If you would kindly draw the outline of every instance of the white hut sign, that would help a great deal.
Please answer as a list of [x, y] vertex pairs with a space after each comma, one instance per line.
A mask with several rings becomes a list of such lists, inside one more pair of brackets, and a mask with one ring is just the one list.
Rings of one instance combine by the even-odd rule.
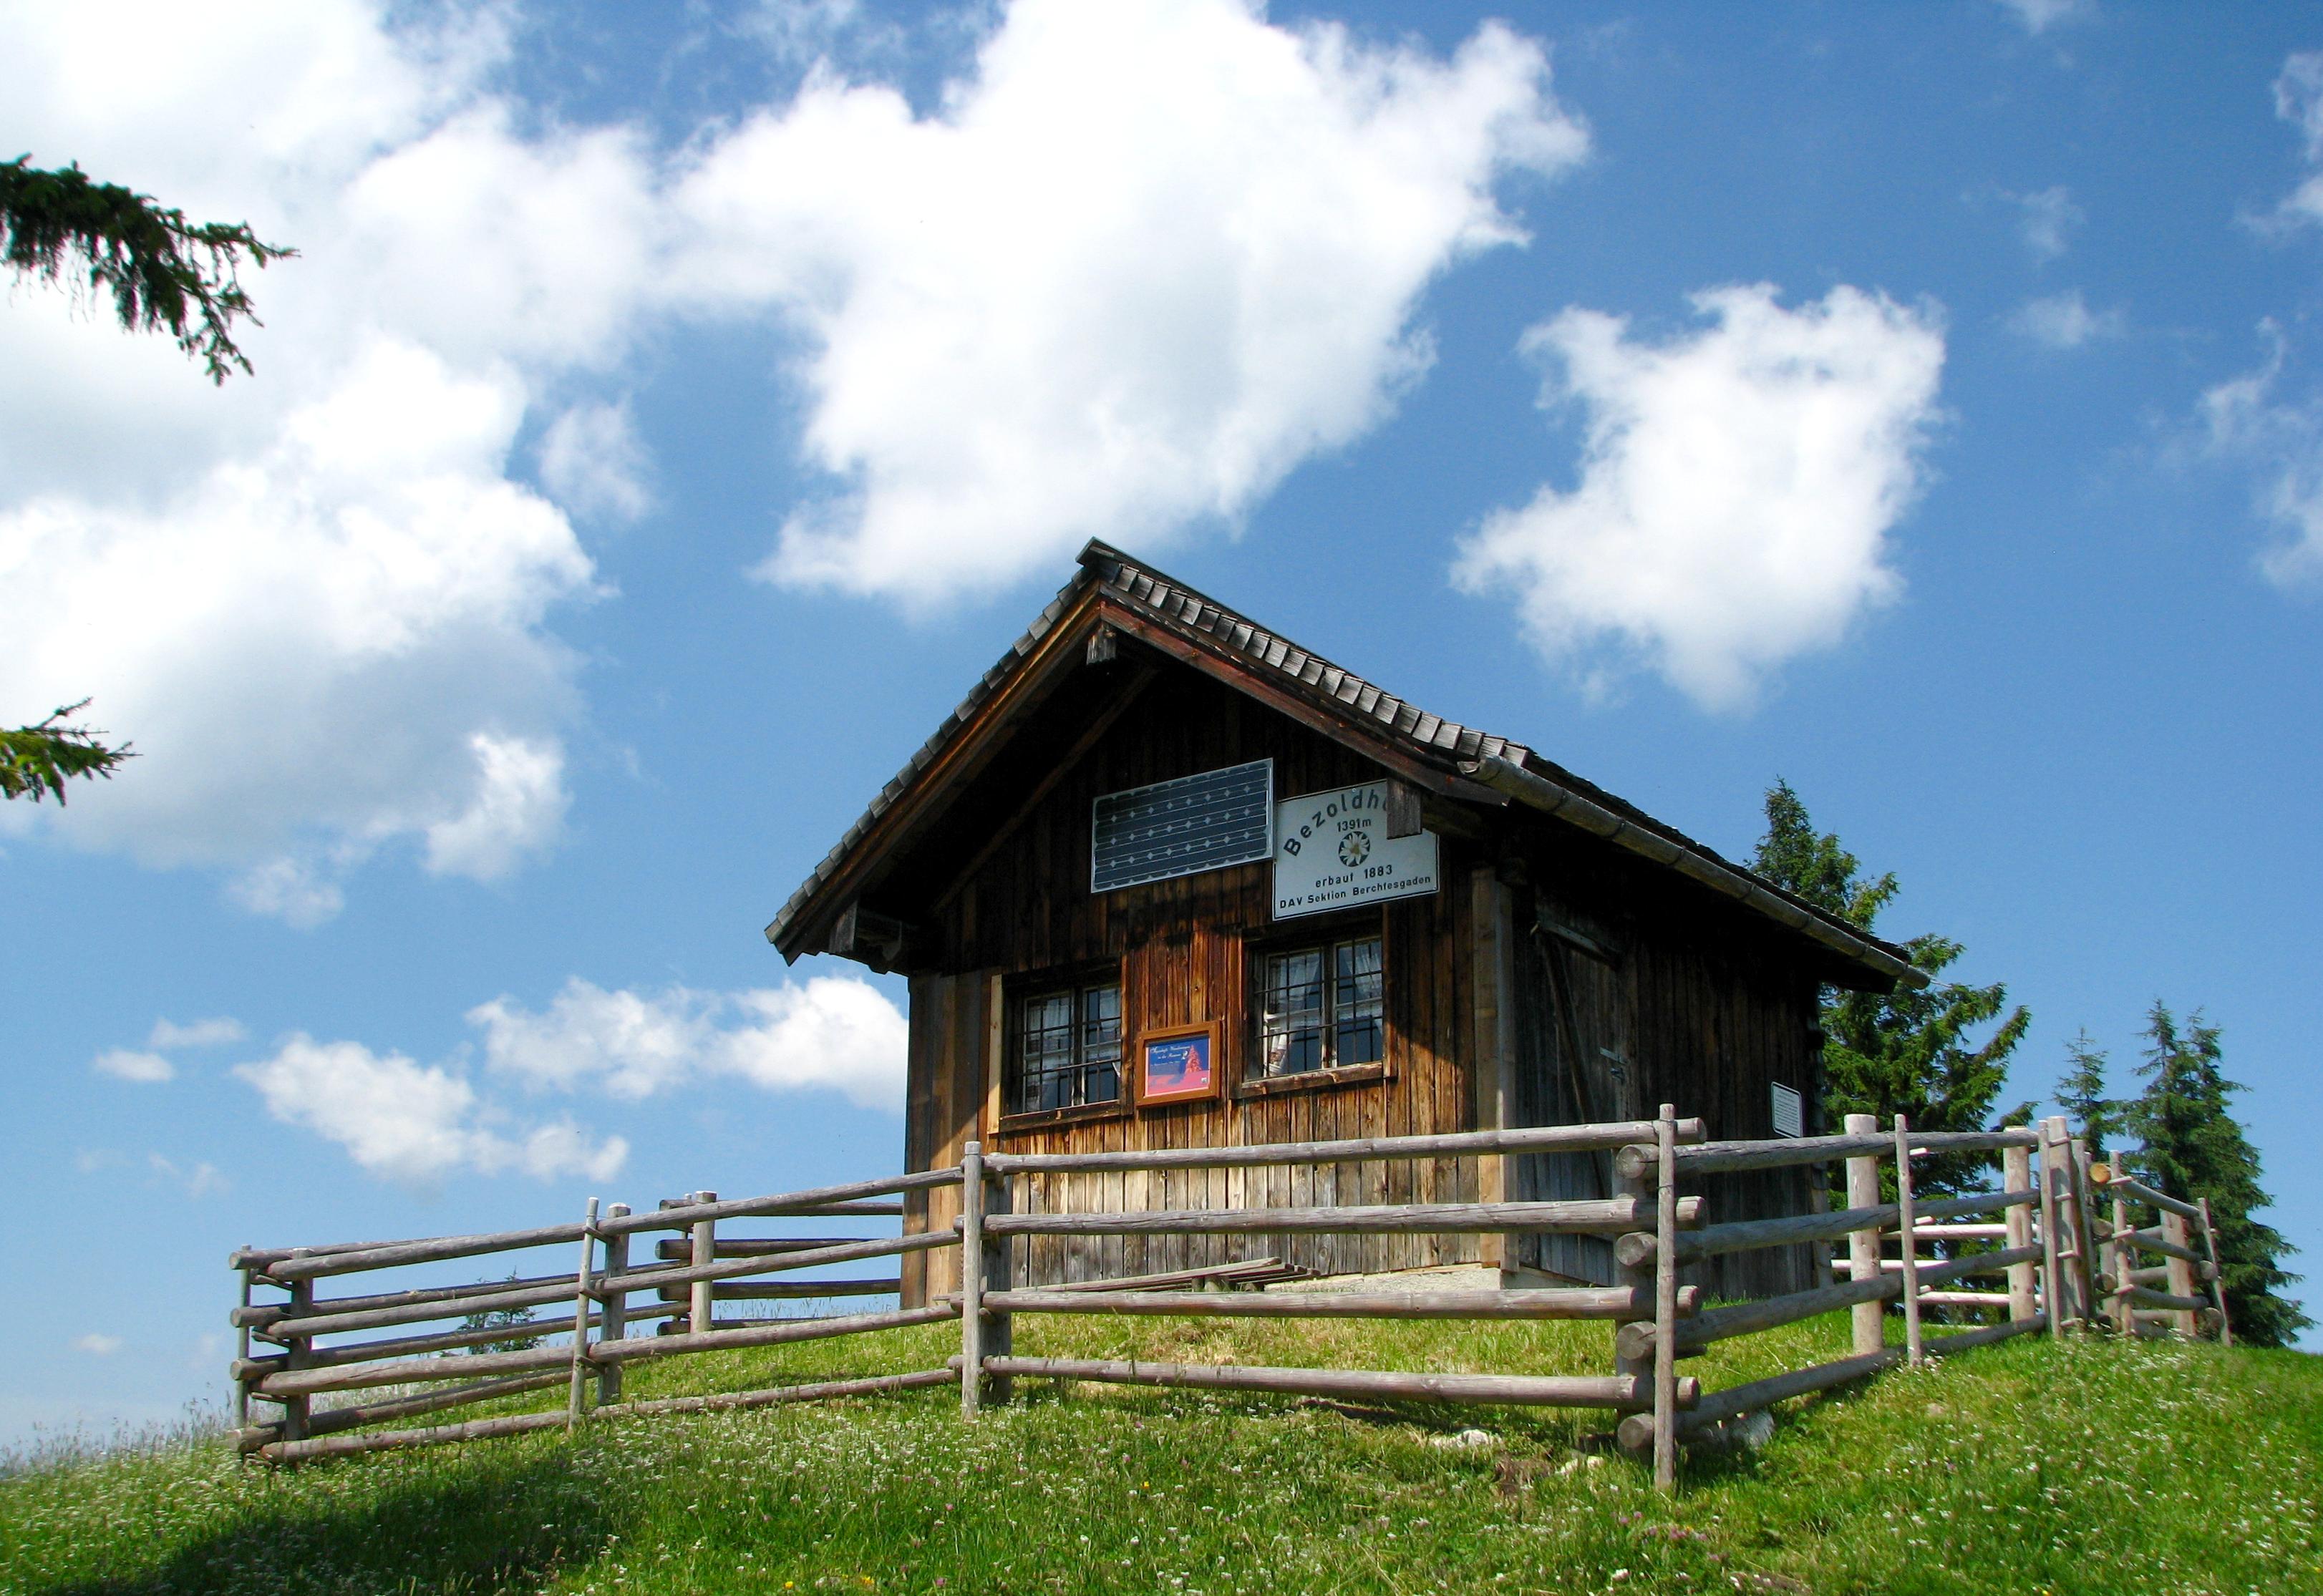
[[1438, 887], [1438, 839], [1430, 831], [1397, 839], [1387, 836], [1387, 784], [1383, 781], [1354, 785], [1281, 802], [1275, 806], [1273, 917], [1283, 920], [1358, 905], [1435, 893]]

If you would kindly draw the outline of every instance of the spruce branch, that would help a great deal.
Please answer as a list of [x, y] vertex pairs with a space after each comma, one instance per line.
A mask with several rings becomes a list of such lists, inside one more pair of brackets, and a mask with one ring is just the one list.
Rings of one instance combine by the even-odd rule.
[[298, 252], [260, 241], [247, 224], [190, 223], [183, 213], [121, 186], [92, 181], [76, 164], [56, 170], [30, 168], [28, 154], [0, 165], [0, 261], [23, 278], [61, 284], [69, 270], [85, 270], [89, 291], [110, 295], [122, 326], [130, 331], [169, 330], [187, 354], [199, 358], [214, 383], [222, 384], [233, 370], [253, 371], [231, 335], [236, 317], [261, 326], [237, 273], [244, 252], [259, 269]]
[[99, 741], [103, 731], [66, 723], [68, 718], [84, 709], [90, 701], [85, 699], [77, 703], [60, 707], [39, 723], [0, 732], [0, 798], [41, 801], [44, 794], [53, 796], [60, 807], [66, 803], [66, 782], [72, 778], [108, 778], [124, 760], [136, 757], [129, 744], [114, 748]]

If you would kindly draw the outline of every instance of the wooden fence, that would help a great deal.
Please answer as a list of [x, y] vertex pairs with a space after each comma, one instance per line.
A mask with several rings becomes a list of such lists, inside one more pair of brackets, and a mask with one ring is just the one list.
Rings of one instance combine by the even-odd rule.
[[[956, 1307], [758, 1320], [717, 1318], [719, 1302], [845, 1298], [897, 1291], [896, 1278], [825, 1278], [807, 1271], [960, 1244], [958, 1234], [871, 1237], [719, 1237], [721, 1223], [746, 1219], [896, 1218], [902, 1206], [877, 1199], [961, 1181], [955, 1169], [728, 1202], [705, 1192], [638, 1214], [619, 1205], [575, 1224], [486, 1234], [279, 1250], [242, 1249], [231, 1260], [243, 1277], [243, 1303], [232, 1315], [243, 1343], [234, 1366], [241, 1448], [274, 1462], [482, 1438], [570, 1425], [587, 1414], [608, 1417], [756, 1406], [956, 1383], [957, 1370], [946, 1368], [803, 1385], [650, 1400], [623, 1399], [623, 1369], [640, 1360], [855, 1335], [956, 1317]], [[321, 1298], [316, 1283], [335, 1277], [569, 1247], [577, 1243], [578, 1265], [563, 1272]], [[556, 1386], [568, 1390], [565, 1408], [428, 1426], [373, 1428], [436, 1411]], [[670, 1231], [651, 1261], [631, 1260], [632, 1238]], [[363, 1392], [386, 1394], [318, 1409], [315, 1399]], [[338, 1336], [392, 1328], [398, 1335], [345, 1344]], [[568, 1304], [569, 1314], [533, 1318], [533, 1308]], [[254, 1400], [275, 1408], [272, 1419], [252, 1423]], [[449, 1319], [460, 1324], [412, 1335], [411, 1327]], [[252, 1357], [253, 1339], [280, 1350]], [[264, 1288], [280, 1293], [279, 1300], [256, 1300]]]
[[[2061, 1119], [2031, 1129], [1932, 1133], [1851, 1115], [1842, 1135], [1715, 1143], [1667, 1106], [1652, 1121], [1324, 1142], [1076, 1154], [986, 1154], [970, 1142], [958, 1168], [730, 1202], [704, 1191], [640, 1214], [618, 1206], [573, 1225], [409, 1242], [239, 1252], [238, 1442], [272, 1463], [502, 1435], [611, 1417], [737, 1408], [957, 1384], [965, 1417], [1008, 1399], [1016, 1376], [1357, 1399], [1591, 1408], [1618, 1413], [1620, 1441], [1673, 1484], [1680, 1441], [1786, 1399], [2021, 1334], [2100, 1324], [2132, 1335], [2227, 1333], [2208, 1211], [2091, 1163]], [[1023, 1314], [1607, 1321], [1612, 1333], [1607, 1373], [1555, 1376], [1203, 1365], [1017, 1355], [1013, 1324]], [[1592, 1234], [1610, 1242], [1618, 1276], [1611, 1284], [1446, 1290], [1186, 1289], [1281, 1279], [1271, 1258], [1142, 1279], [1045, 1288], [1015, 1283], [1013, 1261], [1030, 1237], [1290, 1234]], [[1529, 1157], [1608, 1154], [1614, 1194], [1588, 1200], [1013, 1213], [1011, 1188], [1038, 1175], [1262, 1168], [1373, 1160]], [[651, 1400], [624, 1399], [621, 1371], [633, 1361], [863, 1334], [950, 1319], [960, 1324], [960, 1353], [938, 1369]], [[1849, 1357], [1711, 1392], [1677, 1366], [1709, 1345], [1849, 1307], [1854, 1344]], [[840, 1298], [898, 1292], [901, 1279], [801, 1272], [946, 1247], [961, 1248], [960, 1289], [918, 1307], [760, 1320], [717, 1317], [718, 1303]], [[1704, 1225], [1702, 1188], [1724, 1175], [1841, 1163], [1845, 1208]], [[1781, 1297], [1711, 1304], [1685, 1276], [1713, 1258], [1765, 1248], [1844, 1245], [1836, 1280]], [[567, 1271], [318, 1298], [317, 1280], [578, 1244], [578, 1262]], [[734, 1235], [728, 1222], [898, 1216], [903, 1193], [960, 1187], [960, 1218], [950, 1229], [886, 1238]], [[426, 1426], [404, 1422], [442, 1409], [563, 1385], [564, 1408]], [[1985, 1189], [1924, 1191], [1914, 1161], [1942, 1160], [1955, 1188], [1998, 1158], [2001, 1183]], [[675, 1232], [633, 1263], [632, 1237]], [[1902, 1316], [1902, 1344], [1886, 1343], [1889, 1307]], [[533, 1308], [570, 1303], [569, 1316], [531, 1319]], [[391, 1337], [342, 1343], [342, 1335], [393, 1328]], [[447, 1318], [461, 1325], [414, 1335], [409, 1327]], [[275, 1417], [252, 1423], [252, 1401], [272, 1405]], [[253, 1338], [280, 1350], [252, 1357]]]

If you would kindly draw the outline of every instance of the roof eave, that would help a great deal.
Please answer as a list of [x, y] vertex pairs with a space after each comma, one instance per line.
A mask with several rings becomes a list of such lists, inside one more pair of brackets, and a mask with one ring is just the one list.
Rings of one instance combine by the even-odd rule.
[[1802, 934], [1851, 963], [1872, 971], [1883, 983], [1919, 988], [1927, 985], [1928, 977], [1911, 963], [1905, 951], [1799, 901], [1752, 874], [1660, 830], [1619, 814], [1566, 785], [1501, 757], [1487, 756], [1461, 765], [1464, 772], [1542, 813], [1562, 820], [1642, 858], [1673, 870]]
[[895, 809], [915, 792], [927, 772], [949, 755], [986, 704], [1017, 681], [1026, 663], [1084, 596], [1096, 578], [1086, 567], [1075, 574], [898, 772], [792, 894], [763, 932], [789, 964], [818, 949], [807, 945], [807, 932], [836, 916], [840, 907], [828, 902], [836, 885], [849, 873], [852, 857]]

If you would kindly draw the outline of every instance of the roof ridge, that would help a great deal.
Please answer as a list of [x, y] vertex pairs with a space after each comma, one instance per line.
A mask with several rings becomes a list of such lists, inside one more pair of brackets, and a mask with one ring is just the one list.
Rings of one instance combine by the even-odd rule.
[[1409, 736], [1425, 721], [1430, 729], [1418, 738], [1437, 750], [1471, 757], [1478, 751], [1520, 759], [1530, 757], [1530, 750], [1515, 740], [1428, 713], [1368, 679], [1099, 538], [1089, 538], [1078, 557], [1079, 564], [1104, 586], [1205, 633], [1215, 639], [1390, 729]]

